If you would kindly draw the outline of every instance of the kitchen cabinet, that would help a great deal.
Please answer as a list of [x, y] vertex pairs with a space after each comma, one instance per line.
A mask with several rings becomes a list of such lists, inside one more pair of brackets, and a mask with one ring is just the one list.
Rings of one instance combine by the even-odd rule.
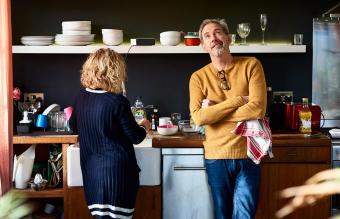
[[[24, 145], [33, 144], [44, 144], [41, 146], [45, 146], [45, 144], [61, 144], [63, 154], [66, 154], [66, 150], [69, 145], [77, 142], [77, 135], [40, 135], [38, 136], [13, 136], [13, 147], [19, 147]], [[63, 178], [62, 187], [61, 187], [39, 191], [34, 191], [30, 189], [19, 190], [17, 189], [15, 190], [23, 195], [28, 198], [59, 198], [63, 199], [64, 203], [64, 214], [67, 215], [70, 209], [68, 205], [66, 204], [65, 199], [67, 191], [67, 183], [66, 178], [67, 180], [66, 156], [62, 156], [63, 165], [63, 169], [62, 174]]]
[[[262, 165], [261, 176], [262, 182], [260, 192], [260, 197], [258, 210], [256, 215], [256, 219], [270, 219], [275, 218], [274, 213], [291, 200], [289, 199], [278, 199], [278, 192], [286, 188], [303, 184], [309, 177], [322, 170], [330, 168], [327, 164], [307, 164], [299, 163], [301, 164], [277, 163], [266, 163]], [[328, 198], [310, 207], [305, 207], [294, 212], [286, 217], [284, 219], [318, 218], [329, 218], [330, 214], [330, 199]]]
[[135, 219], [160, 219], [162, 218], [161, 213], [161, 197], [162, 186], [160, 185], [158, 186], [140, 186], [137, 197], [134, 216]]
[[[256, 219], [270, 219], [275, 218], [275, 212], [281, 208], [285, 204], [291, 199], [278, 199], [278, 192], [288, 187], [301, 185], [309, 178], [318, 172], [330, 168], [330, 149], [328, 144], [312, 146], [291, 146], [287, 146], [277, 147], [273, 147], [274, 158], [270, 159], [266, 158], [261, 165], [261, 182], [259, 206], [257, 212]], [[298, 210], [284, 218], [290, 219], [313, 218], [326, 218], [330, 217], [330, 198], [326, 198], [309, 207], [305, 207]]]
[[[182, 45], [176, 46], [163, 46], [159, 45], [151, 46], [135, 46], [131, 47], [130, 44], [123, 44], [119, 46], [107, 46], [103, 44], [93, 44], [86, 46], [60, 46], [56, 45], [46, 46], [35, 46], [13, 45], [13, 53], [18, 54], [84, 54], [88, 54], [93, 52], [103, 47], [110, 48], [120, 53], [143, 54], [179, 54], [202, 53], [206, 53], [201, 46], [186, 46]], [[277, 44], [269, 44], [265, 45], [257, 44], [250, 44], [246, 46], [242, 45], [231, 45], [230, 48], [231, 53], [306, 53], [306, 45]]]
[[[136, 202], [135, 209], [134, 218], [139, 219], [161, 219], [161, 186], [140, 186], [137, 197]], [[73, 219], [74, 218], [89, 219], [93, 219], [87, 207], [83, 187], [68, 187], [65, 198], [65, 205], [69, 210], [65, 211], [65, 218]]]

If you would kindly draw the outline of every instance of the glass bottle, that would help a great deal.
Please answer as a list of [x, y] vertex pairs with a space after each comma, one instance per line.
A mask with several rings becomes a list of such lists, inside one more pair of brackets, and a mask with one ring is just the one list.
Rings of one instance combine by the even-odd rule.
[[299, 112], [299, 127], [300, 133], [309, 134], [311, 134], [312, 131], [311, 126], [312, 117], [312, 113], [308, 106], [308, 98], [302, 98], [303, 106], [301, 110]]
[[159, 116], [160, 118], [159, 114], [158, 109], [156, 106], [153, 110], [153, 113], [151, 115], [151, 129], [155, 131], [156, 131], [159, 124]]
[[136, 101], [135, 99], [133, 114], [135, 119], [137, 123], [139, 123], [144, 119], [146, 119], [146, 112], [145, 112], [143, 103], [140, 96], [137, 96]]

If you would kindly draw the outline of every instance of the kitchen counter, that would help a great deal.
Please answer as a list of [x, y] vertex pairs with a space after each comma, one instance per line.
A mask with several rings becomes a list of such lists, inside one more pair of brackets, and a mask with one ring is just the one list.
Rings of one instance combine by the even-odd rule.
[[[326, 147], [330, 147], [331, 143], [331, 139], [327, 136], [319, 132], [314, 133], [310, 136], [306, 137], [303, 134], [285, 131], [275, 131], [272, 136], [273, 138], [273, 147], [288, 146], [309, 146]], [[177, 133], [176, 135], [166, 136], [159, 135], [157, 132], [150, 131], [147, 136], [148, 139], [152, 139], [152, 147], [161, 148], [171, 148], [175, 147], [192, 148], [199, 148], [203, 147], [204, 136], [197, 134], [187, 134]], [[76, 135], [68, 135], [56, 134], [52, 135], [49, 133], [45, 133], [40, 135], [39, 134], [21, 135], [23, 136], [17, 135], [13, 136], [13, 143], [16, 144], [39, 143], [52, 143], [77, 142], [78, 136]]]
[[[312, 146], [323, 147], [330, 147], [331, 141], [329, 137], [319, 132], [314, 133], [310, 136], [305, 137], [303, 134], [283, 131], [278, 131], [273, 133], [272, 138], [273, 136], [273, 147], [288, 146], [309, 146], [314, 147]], [[203, 147], [203, 143], [204, 137], [200, 135], [196, 134], [183, 134], [179, 133], [175, 135], [169, 136], [164, 136], [160, 135], [155, 132], [148, 133], [148, 138], [152, 138], [152, 147], [166, 148], [181, 147], [187, 147], [192, 148], [199, 147]]]

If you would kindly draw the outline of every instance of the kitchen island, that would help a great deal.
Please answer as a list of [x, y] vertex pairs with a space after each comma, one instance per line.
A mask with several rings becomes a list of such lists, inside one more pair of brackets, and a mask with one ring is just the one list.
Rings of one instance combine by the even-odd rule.
[[[275, 211], [288, 201], [277, 199], [277, 192], [287, 187], [301, 185], [311, 176], [320, 171], [331, 167], [331, 140], [326, 136], [319, 133], [315, 134], [310, 137], [306, 137], [302, 134], [298, 134], [281, 132], [273, 134], [273, 148], [274, 158], [270, 159], [267, 157], [261, 162], [262, 172], [259, 207], [257, 213], [257, 219], [265, 219], [274, 218]], [[135, 215], [135, 218], [142, 219], [162, 218], [162, 200], [165, 190], [161, 191], [165, 183], [164, 178], [161, 186], [141, 186], [137, 199]], [[55, 191], [60, 191], [56, 197], [64, 197], [64, 206], [65, 218], [91, 218], [85, 202], [82, 187], [67, 187], [66, 155], [63, 158], [64, 165], [63, 188]], [[198, 150], [202, 151], [204, 137], [196, 134], [179, 134], [171, 136], [161, 136], [156, 133], [150, 132], [147, 137], [152, 140], [152, 147], [159, 148], [162, 150], [171, 149], [175, 149], [191, 151]], [[22, 136], [14, 136], [13, 141], [14, 145], [37, 143], [61, 143], [64, 154], [69, 144], [76, 142], [77, 136], [73, 135], [51, 137], [45, 136], [36, 136], [32, 137]], [[330, 198], [327, 198], [313, 206], [300, 209], [286, 218], [328, 218], [330, 215]], [[37, 192], [28, 192], [28, 197], [36, 198], [40, 194]], [[42, 195], [45, 198], [52, 194]], [[199, 159], [203, 160], [202, 152]], [[203, 170], [201, 174], [206, 174]]]

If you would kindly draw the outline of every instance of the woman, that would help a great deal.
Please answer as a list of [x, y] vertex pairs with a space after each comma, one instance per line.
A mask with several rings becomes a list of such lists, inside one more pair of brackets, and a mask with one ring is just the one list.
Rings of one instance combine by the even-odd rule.
[[81, 166], [86, 200], [91, 214], [98, 218], [132, 218], [134, 210], [135, 201], [139, 185], [139, 168], [136, 161], [133, 145], [141, 142], [146, 137], [146, 133], [150, 128], [150, 121], [144, 120], [138, 125], [133, 117], [128, 100], [122, 94], [123, 88], [123, 84], [126, 79], [125, 63], [122, 56], [110, 49], [100, 49], [89, 56], [82, 68], [80, 82], [85, 89], [81, 90], [75, 101], [74, 110], [70, 122], [73, 131], [79, 134]]

